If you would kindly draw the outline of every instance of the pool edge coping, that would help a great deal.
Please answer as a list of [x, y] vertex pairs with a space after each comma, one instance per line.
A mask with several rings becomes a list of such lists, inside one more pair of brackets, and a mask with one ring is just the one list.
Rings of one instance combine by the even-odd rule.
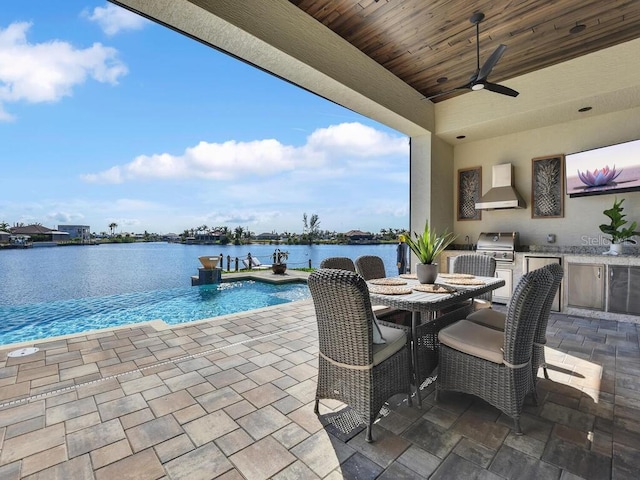
[[173, 329], [220, 321], [225, 321], [248, 313], [261, 312], [273, 309], [280, 308], [284, 305], [291, 305], [300, 302], [306, 302], [311, 301], [311, 297], [307, 299], [297, 300], [281, 304], [242, 311], [224, 315], [194, 320], [188, 322], [173, 324], [169, 324], [162, 319], [158, 319], [106, 328], [90, 330], [64, 335], [8, 344], [4, 345], [0, 345], [0, 354], [6, 350], [12, 350], [32, 346], [41, 347], [48, 343], [80, 337], [87, 337], [88, 341], [105, 335], [111, 332], [128, 329], [139, 328], [149, 326], [158, 332], [161, 332]]

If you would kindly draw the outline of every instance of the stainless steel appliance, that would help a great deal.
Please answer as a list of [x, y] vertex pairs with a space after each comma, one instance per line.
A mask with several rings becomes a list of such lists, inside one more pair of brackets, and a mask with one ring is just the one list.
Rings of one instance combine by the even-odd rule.
[[480, 198], [479, 202], [475, 203], [475, 208], [479, 210], [512, 209], [519, 209], [526, 208], [526, 203], [522, 197], [514, 187], [513, 174], [513, 168], [511, 164], [503, 164], [492, 166], [492, 188], [488, 191]]
[[519, 236], [518, 232], [484, 232], [479, 235], [476, 249], [478, 254], [492, 256], [500, 264], [511, 263], [512, 265], [515, 261], [515, 254], [516, 250], [519, 246]]
[[510, 299], [513, 289], [513, 275], [516, 264], [515, 259], [515, 254], [516, 250], [519, 246], [519, 234], [516, 232], [484, 232], [480, 234], [477, 244], [476, 253], [490, 256], [496, 259], [496, 277], [503, 279], [505, 282], [505, 286], [498, 289], [493, 292], [493, 301], [499, 303], [508, 303]]

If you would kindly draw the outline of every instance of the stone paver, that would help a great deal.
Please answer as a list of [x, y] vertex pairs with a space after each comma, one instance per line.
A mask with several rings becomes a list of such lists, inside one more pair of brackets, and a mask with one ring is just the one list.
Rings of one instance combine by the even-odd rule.
[[539, 405], [527, 402], [521, 420], [524, 436], [514, 436], [511, 419], [479, 399], [446, 391], [436, 403], [432, 385], [423, 390], [424, 408], [408, 407], [401, 397], [393, 397], [373, 430], [375, 443], [366, 443], [363, 430], [353, 434], [322, 425], [322, 418], [345, 407], [338, 401], [322, 400], [320, 419], [313, 412], [317, 366], [317, 336], [312, 301], [303, 301], [156, 331], [147, 325], [37, 342], [40, 351], [29, 358], [6, 358], [10, 347], [0, 349], [0, 477], [4, 480], [65, 478], [100, 479], [222, 479], [227, 480], [376, 478], [380, 479], [465, 478], [492, 479], [518, 478], [603, 479], [635, 479], [640, 468], [640, 368], [639, 325], [553, 314], [549, 322], [547, 354], [550, 381], [538, 374]]

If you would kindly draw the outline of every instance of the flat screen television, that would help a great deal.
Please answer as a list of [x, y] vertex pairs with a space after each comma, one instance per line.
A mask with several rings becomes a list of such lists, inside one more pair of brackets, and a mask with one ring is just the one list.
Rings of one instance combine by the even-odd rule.
[[640, 191], [640, 139], [636, 140], [580, 152], [565, 155], [566, 193], [570, 197], [577, 197], [590, 195], [613, 194], [636, 191]]

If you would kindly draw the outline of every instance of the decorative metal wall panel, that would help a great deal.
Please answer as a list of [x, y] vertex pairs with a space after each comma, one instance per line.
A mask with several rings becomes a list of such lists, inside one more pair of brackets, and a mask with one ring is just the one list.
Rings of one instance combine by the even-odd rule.
[[532, 167], [531, 212], [532, 218], [560, 218], [564, 216], [564, 154], [559, 154], [545, 157], [540, 157], [532, 159]]
[[481, 220], [482, 210], [475, 210], [475, 203], [479, 201], [482, 193], [482, 167], [472, 167], [474, 168], [458, 169], [458, 211], [457, 220]]

